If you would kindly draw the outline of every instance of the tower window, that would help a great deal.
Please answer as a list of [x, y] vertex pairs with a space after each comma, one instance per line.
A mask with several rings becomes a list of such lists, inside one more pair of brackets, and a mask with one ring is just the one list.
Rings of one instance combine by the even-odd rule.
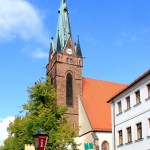
[[70, 58], [66, 58], [66, 63], [68, 63], [69, 59]]
[[81, 60], [79, 60], [79, 65], [81, 65]]
[[73, 63], [73, 59], [71, 57], [70, 59], [70, 63], [72, 64]]
[[61, 60], [61, 56], [59, 54], [58, 59], [59, 62]]
[[66, 82], [66, 102], [67, 106], [73, 106], [73, 89], [72, 80], [72, 76], [69, 72], [67, 75]]

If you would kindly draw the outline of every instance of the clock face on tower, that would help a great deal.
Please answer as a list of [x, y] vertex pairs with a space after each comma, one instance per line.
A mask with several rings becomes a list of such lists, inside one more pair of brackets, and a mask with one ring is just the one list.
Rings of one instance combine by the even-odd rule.
[[69, 48], [66, 50], [67, 54], [71, 55], [72, 53], [72, 49]]

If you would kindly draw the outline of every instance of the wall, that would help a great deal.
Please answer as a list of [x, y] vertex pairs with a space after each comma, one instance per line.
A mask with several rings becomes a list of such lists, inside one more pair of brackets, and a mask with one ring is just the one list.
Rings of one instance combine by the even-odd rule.
[[34, 146], [32, 145], [25, 144], [25, 150], [35, 150]]
[[[148, 120], [150, 117], [150, 98], [148, 98], [147, 89], [147, 84], [149, 84], [150, 82], [150, 75], [143, 79], [126, 91], [119, 96], [114, 99], [115, 103], [115, 117], [113, 114], [113, 109], [112, 111], [113, 119], [115, 119], [115, 130], [113, 127], [113, 138], [115, 132], [115, 139], [112, 139], [116, 141], [115, 148], [117, 150], [146, 150], [150, 149], [150, 126], [148, 122]], [[141, 122], [142, 124], [142, 140], [137, 140], [137, 128], [136, 124], [138, 123]], [[127, 143], [127, 132], [126, 128], [130, 127], [131, 125], [132, 135], [132, 141], [129, 145], [129, 143]], [[123, 131], [123, 144], [122, 146], [118, 146], [118, 131], [121, 130]], [[136, 103], [135, 92], [138, 90], [140, 90], [140, 93], [141, 101], [137, 106]], [[126, 97], [129, 96], [130, 96], [131, 106], [131, 108], [127, 110], [126, 109]], [[117, 104], [120, 100], [122, 104], [122, 113], [118, 114], [118, 104]]]

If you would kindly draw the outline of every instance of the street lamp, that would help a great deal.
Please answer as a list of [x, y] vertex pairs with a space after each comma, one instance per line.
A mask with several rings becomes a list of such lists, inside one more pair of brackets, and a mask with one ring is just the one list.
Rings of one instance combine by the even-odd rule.
[[32, 135], [34, 144], [35, 150], [45, 150], [47, 142], [49, 135], [44, 133], [42, 129], [40, 128], [37, 132], [36, 134]]

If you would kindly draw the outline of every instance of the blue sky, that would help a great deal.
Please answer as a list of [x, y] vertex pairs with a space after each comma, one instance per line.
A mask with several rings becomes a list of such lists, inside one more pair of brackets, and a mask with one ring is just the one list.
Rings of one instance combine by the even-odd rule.
[[[84, 1], [78, 0], [69, 0], [67, 1], [70, 14], [70, 20], [74, 43], [77, 39], [77, 35], [79, 35], [83, 55], [84, 59], [83, 76], [93, 78], [128, 84], [131, 82], [150, 68], [150, 63], [149, 59], [150, 55], [150, 0], [91, 0]], [[58, 17], [57, 12], [60, 4], [60, 0], [0, 0], [0, 76], [1, 74], [0, 83], [0, 121], [1, 125], [4, 119], [10, 116], [18, 115], [22, 104], [27, 102], [28, 98], [27, 88], [33, 85], [35, 81], [41, 77], [45, 77], [45, 67], [48, 61], [48, 55], [51, 35], [55, 37]]]

